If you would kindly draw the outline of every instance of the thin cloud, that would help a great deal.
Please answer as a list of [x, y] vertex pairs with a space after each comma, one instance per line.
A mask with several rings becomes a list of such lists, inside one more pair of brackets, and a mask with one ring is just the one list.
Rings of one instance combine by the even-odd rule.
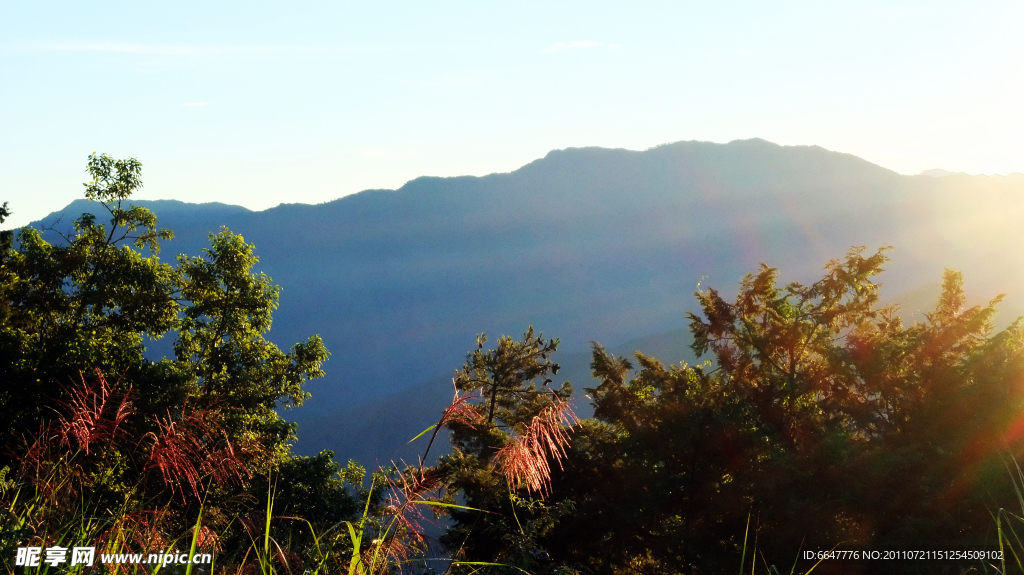
[[209, 54], [215, 50], [224, 51], [224, 48], [217, 48], [198, 46], [164, 45], [152, 45], [117, 43], [50, 43], [46, 44], [30, 44], [7, 47], [24, 51], [51, 52], [84, 52], [159, 55], [194, 56]]
[[543, 52], [549, 53], [564, 52], [562, 51], [572, 50], [603, 47], [604, 43], [585, 41], [575, 41], [571, 42], [561, 42], [553, 44], [544, 49]]
[[160, 45], [121, 43], [38, 43], [34, 44], [0, 45], [0, 52], [72, 52], [180, 56], [202, 56], [232, 54], [261, 54], [351, 52], [366, 51], [368, 47], [314, 46], [302, 46], [214, 45]]
[[208, 102], [194, 102], [192, 103], [188, 103], [182, 104], [182, 107], [203, 107], [208, 105]]

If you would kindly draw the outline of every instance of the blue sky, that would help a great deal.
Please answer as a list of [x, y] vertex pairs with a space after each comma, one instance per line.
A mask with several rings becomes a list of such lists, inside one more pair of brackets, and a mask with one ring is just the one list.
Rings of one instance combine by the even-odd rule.
[[0, 201], [8, 200], [16, 215], [5, 225], [22, 225], [81, 197], [86, 156], [94, 151], [143, 161], [144, 197], [235, 203], [259, 210], [283, 202], [322, 202], [368, 188], [394, 188], [419, 175], [446, 176], [510, 171], [559, 147], [598, 146], [640, 149], [678, 140], [726, 141], [757, 136], [781, 144], [813, 144], [856, 155], [904, 174], [935, 168], [974, 173], [1024, 172], [1024, 2], [556, 2], [141, 2], [0, 2]]

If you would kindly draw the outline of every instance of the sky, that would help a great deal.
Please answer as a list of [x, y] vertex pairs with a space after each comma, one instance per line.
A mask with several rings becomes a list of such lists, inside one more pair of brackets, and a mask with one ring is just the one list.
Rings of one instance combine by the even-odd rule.
[[984, 174], [1024, 173], [1024, 2], [873, 2], [603, 2], [501, 2], [194, 1], [0, 2], [0, 197], [15, 213], [2, 227], [22, 226], [81, 198], [87, 158], [93, 152], [140, 159], [144, 167], [141, 198], [230, 203], [261, 210], [284, 202], [320, 203], [366, 189], [395, 188], [418, 176], [482, 175], [513, 170], [558, 148], [597, 146], [640, 150], [680, 140], [727, 141], [756, 137], [786, 145], [815, 145], [852, 154], [906, 175], [933, 168]]

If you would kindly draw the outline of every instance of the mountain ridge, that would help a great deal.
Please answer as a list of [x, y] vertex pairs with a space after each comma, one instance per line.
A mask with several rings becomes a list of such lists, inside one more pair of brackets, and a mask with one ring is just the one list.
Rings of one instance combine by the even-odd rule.
[[281, 204], [263, 211], [137, 202], [153, 206], [162, 224], [177, 234], [162, 253], [198, 255], [211, 234], [225, 225], [256, 245], [259, 267], [283, 287], [271, 339], [285, 348], [318, 332], [332, 352], [325, 379], [309, 385], [314, 397], [305, 408], [285, 413], [313, 436], [337, 439], [299, 445], [307, 452], [330, 446], [344, 458], [345, 439], [326, 422], [338, 414], [402, 393], [460, 367], [477, 333], [520, 335], [528, 325], [562, 340], [564, 353], [584, 354], [593, 339], [610, 345], [685, 328], [684, 312], [697, 310], [692, 295], [698, 285], [715, 287], [728, 297], [743, 276], [765, 262], [781, 270], [780, 281], [814, 282], [830, 259], [840, 257], [852, 246], [896, 246], [884, 281], [889, 298], [939, 280], [945, 266], [963, 269], [969, 292], [986, 297], [1009, 292], [1007, 305], [1024, 305], [1024, 258], [1012, 248], [1024, 244], [1024, 231], [1013, 223], [1024, 217], [1024, 184], [979, 176], [951, 177], [905, 176], [857, 157], [815, 146], [781, 146], [757, 139], [726, 143], [678, 142], [640, 151], [589, 147], [556, 150], [513, 171], [482, 176], [419, 177], [394, 190], [367, 190], [320, 204]]

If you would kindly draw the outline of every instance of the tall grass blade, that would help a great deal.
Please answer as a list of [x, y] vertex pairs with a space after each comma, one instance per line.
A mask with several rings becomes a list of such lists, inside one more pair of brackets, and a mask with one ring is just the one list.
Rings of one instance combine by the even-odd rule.
[[745, 557], [747, 548], [747, 544], [749, 529], [750, 514], [748, 512], [748, 517], [745, 531], [741, 559], [741, 564], [739, 572], [739, 575], [743, 575], [743, 571], [745, 564]]
[[185, 571], [185, 575], [191, 575], [193, 564], [191, 560], [194, 557], [200, 532], [204, 505], [201, 505], [198, 514], [194, 528], [189, 553], [189, 563], [188, 563]]

